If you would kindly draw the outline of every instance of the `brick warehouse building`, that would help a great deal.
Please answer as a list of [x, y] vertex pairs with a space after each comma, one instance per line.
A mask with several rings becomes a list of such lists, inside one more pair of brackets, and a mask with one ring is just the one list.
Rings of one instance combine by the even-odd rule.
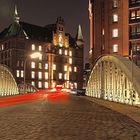
[[[64, 21], [61, 17], [57, 18], [56, 24], [47, 25], [44, 27], [39, 26], [23, 22], [21, 22], [16, 8], [15, 6], [14, 19], [12, 24], [7, 28], [3, 30], [0, 34], [0, 63], [8, 66], [11, 70], [18, 84], [24, 83], [24, 72], [26, 77], [26, 83], [29, 83], [34, 86], [40, 89], [51, 88], [55, 87], [58, 84], [63, 84], [67, 88], [74, 88], [81, 89], [83, 85], [83, 77], [82, 79], [83, 71], [83, 38], [81, 29], [80, 24], [75, 38], [72, 38], [70, 34], [65, 32], [65, 25]], [[29, 56], [35, 52], [39, 52], [43, 55], [37, 59], [31, 59]]]
[[133, 59], [133, 60], [140, 68], [140, 0], [89, 0], [89, 9], [90, 29], [90, 61], [93, 63], [100, 55], [105, 54], [119, 54], [130, 59], [134, 58]]

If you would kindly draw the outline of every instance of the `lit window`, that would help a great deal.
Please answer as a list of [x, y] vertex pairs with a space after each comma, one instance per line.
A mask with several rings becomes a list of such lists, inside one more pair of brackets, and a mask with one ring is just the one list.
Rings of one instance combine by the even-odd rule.
[[31, 62], [31, 68], [35, 68], [35, 62]]
[[32, 44], [32, 50], [35, 50], [35, 44]]
[[113, 29], [112, 33], [112, 37], [118, 37], [118, 29]]
[[136, 51], [140, 51], [140, 45], [138, 44], [137, 43]]
[[135, 11], [132, 11], [131, 14], [131, 19], [135, 19], [136, 15], [135, 16]]
[[69, 58], [69, 64], [72, 64], [72, 58]]
[[66, 83], [66, 88], [69, 88], [70, 86], [70, 84], [68, 80]]
[[39, 49], [39, 51], [42, 51], [42, 46], [40, 44]]
[[42, 88], [42, 82], [40, 80], [38, 83], [38, 88]]
[[48, 82], [45, 82], [45, 88], [48, 88]]
[[24, 71], [22, 69], [21, 71], [21, 77], [25, 76], [24, 75]]
[[67, 65], [64, 66], [64, 71], [67, 71]]
[[118, 14], [113, 14], [113, 22], [118, 22]]
[[1, 50], [4, 50], [4, 45], [2, 43]]
[[48, 79], [48, 72], [45, 72], [45, 79]]
[[42, 79], [42, 72], [38, 72], [38, 78], [41, 79]]
[[72, 51], [69, 51], [69, 56], [72, 56]]
[[113, 0], [113, 8], [117, 8], [118, 6], [118, 0]]
[[45, 63], [45, 69], [48, 69], [48, 65], [49, 64]]
[[68, 51], [66, 49], [65, 51], [65, 55], [68, 55]]
[[140, 10], [137, 10], [137, 16], [136, 14], [137, 18], [140, 18]]
[[39, 69], [42, 69], [42, 63], [39, 63]]
[[35, 82], [33, 80], [31, 83], [32, 86], [35, 86]]
[[62, 73], [59, 73], [59, 79], [62, 79]]
[[59, 49], [59, 54], [62, 54], [62, 49]]
[[54, 81], [52, 84], [52, 88], [54, 88], [56, 84], [55, 83]]
[[35, 78], [35, 72], [33, 70], [31, 73], [31, 78]]
[[19, 77], [20, 73], [19, 75], [19, 70], [16, 71], [16, 76]]
[[77, 67], [74, 67], [74, 72], [77, 72]]
[[72, 70], [71, 65], [69, 68], [70, 73]]
[[102, 29], [102, 35], [104, 35], [104, 29]]
[[113, 50], [114, 54], [116, 52], [118, 52], [118, 44], [114, 44], [113, 46]]
[[63, 41], [63, 37], [62, 34], [59, 34], [59, 43], [60, 47], [62, 47], [64, 43]]
[[73, 83], [70, 83], [70, 88], [73, 89]]
[[42, 60], [42, 55], [40, 55], [39, 58], [39, 60]]
[[67, 74], [64, 74], [64, 79], [67, 80]]
[[74, 88], [78, 89], [77, 88], [77, 83], [75, 81], [74, 86]]
[[57, 65], [53, 64], [53, 70], [56, 70], [56, 66]]

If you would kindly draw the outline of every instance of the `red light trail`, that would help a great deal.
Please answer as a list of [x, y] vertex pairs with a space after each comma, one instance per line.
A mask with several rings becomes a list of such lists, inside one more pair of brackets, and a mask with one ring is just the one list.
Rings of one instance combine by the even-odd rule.
[[21, 95], [19, 95], [12, 97], [5, 97], [0, 99], [0, 107], [3, 107], [15, 105], [26, 103], [37, 101], [42, 100], [47, 100], [52, 103], [66, 103], [68, 99], [68, 93], [64, 92], [47, 92], [46, 90], [42, 90], [37, 92]]

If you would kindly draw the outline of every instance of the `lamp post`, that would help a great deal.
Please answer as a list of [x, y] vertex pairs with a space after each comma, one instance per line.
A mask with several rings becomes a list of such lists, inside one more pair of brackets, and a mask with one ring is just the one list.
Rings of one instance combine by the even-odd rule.
[[[28, 57], [25, 59], [24, 66], [24, 82], [23, 80], [24, 84], [24, 94], [26, 91], [26, 65]], [[35, 52], [31, 54], [30, 57], [32, 59], [40, 58], [42, 55], [40, 52]]]

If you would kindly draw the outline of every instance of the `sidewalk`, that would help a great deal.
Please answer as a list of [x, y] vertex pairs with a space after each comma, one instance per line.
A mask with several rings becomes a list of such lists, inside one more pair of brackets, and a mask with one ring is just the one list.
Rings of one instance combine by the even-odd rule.
[[139, 123], [140, 123], [140, 108], [124, 104], [113, 102], [109, 101], [96, 98], [85, 96], [84, 97], [84, 98], [96, 103], [106, 107], [113, 110], [128, 116], [129, 117]]

